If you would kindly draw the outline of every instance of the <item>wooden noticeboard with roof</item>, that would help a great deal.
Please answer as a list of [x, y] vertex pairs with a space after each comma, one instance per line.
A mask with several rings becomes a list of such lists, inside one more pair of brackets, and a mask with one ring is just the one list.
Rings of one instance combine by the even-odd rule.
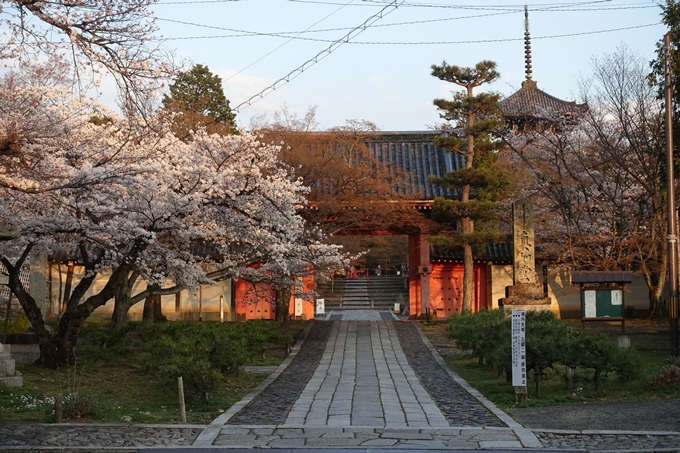
[[625, 305], [624, 288], [626, 283], [631, 283], [633, 278], [632, 272], [601, 271], [589, 271], [585, 272], [572, 272], [572, 284], [580, 284], [581, 315], [582, 327], [586, 321], [621, 321], [622, 331], [625, 332]]

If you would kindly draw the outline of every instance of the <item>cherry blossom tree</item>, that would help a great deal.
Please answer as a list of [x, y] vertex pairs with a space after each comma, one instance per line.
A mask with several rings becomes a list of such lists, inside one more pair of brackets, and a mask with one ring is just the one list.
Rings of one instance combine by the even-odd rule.
[[641, 59], [624, 46], [614, 52], [593, 59], [593, 76], [583, 83], [583, 100], [590, 107], [577, 124], [570, 118], [554, 118], [554, 129], [507, 136], [508, 140], [521, 160], [516, 169], [518, 185], [536, 206], [537, 242], [541, 244], [540, 257], [556, 265], [577, 269], [594, 270], [628, 270], [643, 276], [649, 288], [649, 314], [659, 313], [667, 268], [665, 160], [662, 106], [653, 88], [647, 82], [647, 66]]
[[[147, 290], [132, 299], [212, 282], [216, 279], [246, 276], [279, 281], [294, 279], [300, 268], [333, 263], [342, 268], [344, 261], [338, 247], [321, 244], [322, 237], [311, 237], [297, 208], [305, 203], [306, 189], [277, 158], [278, 146], [262, 144], [251, 134], [220, 136], [197, 131], [189, 144], [177, 139], [163, 122], [151, 116], [143, 121], [133, 117], [123, 118], [99, 105], [74, 96], [68, 89], [21, 87], [0, 93], [0, 136], [15, 133], [18, 152], [0, 155], [0, 221], [20, 226], [21, 235], [3, 244], [0, 260], [9, 273], [9, 287], [20, 302], [38, 338], [42, 363], [50, 367], [73, 362], [76, 337], [87, 317], [123, 291], [134, 274], [147, 283]], [[54, 335], [48, 332], [38, 303], [26, 290], [19, 278], [19, 270], [33, 251], [76, 256], [85, 268], [85, 275], [72, 290]], [[92, 286], [97, 275], [110, 275], [103, 288]], [[158, 289], [168, 278], [174, 282], [175, 288]], [[257, 272], [247, 266], [254, 262], [265, 263]]]
[[171, 73], [167, 60], [167, 54], [155, 38], [157, 28], [150, 8], [157, 0], [59, 0], [48, 2], [25, 0], [1, 0], [0, 4], [1, 20], [8, 35], [0, 44], [0, 59], [35, 61], [45, 56], [52, 57], [59, 56], [69, 63], [80, 88], [89, 88], [104, 72], [112, 75], [127, 100], [132, 104], [137, 104], [140, 97], [144, 98], [154, 86], [154, 81]]

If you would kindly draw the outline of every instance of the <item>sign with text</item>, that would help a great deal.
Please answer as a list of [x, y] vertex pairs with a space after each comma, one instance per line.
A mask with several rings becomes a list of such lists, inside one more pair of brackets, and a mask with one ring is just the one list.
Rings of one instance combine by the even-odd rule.
[[325, 300], [323, 299], [316, 299], [316, 315], [324, 315], [325, 313]]
[[526, 322], [525, 311], [521, 310], [513, 310], [512, 313], [511, 339], [512, 343], [512, 376], [513, 386], [518, 387], [526, 387], [527, 383], [525, 340], [525, 334]]

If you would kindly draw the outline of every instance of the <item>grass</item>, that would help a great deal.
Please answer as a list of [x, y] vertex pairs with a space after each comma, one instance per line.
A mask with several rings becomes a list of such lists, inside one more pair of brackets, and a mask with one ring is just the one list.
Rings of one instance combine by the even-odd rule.
[[[94, 417], [68, 419], [65, 411], [64, 418], [68, 422], [147, 423], [178, 423], [180, 419], [177, 385], [163, 385], [154, 370], [146, 366], [149, 356], [143, 345], [110, 350], [99, 345], [90, 344], [78, 348], [78, 361], [75, 367], [53, 370], [30, 364], [17, 364], [17, 370], [21, 372], [24, 386], [17, 388], [8, 388], [0, 383], [0, 423], [17, 422], [38, 422], [49, 423], [54, 421], [54, 395], [77, 394], [85, 398], [87, 404], [93, 405], [97, 411]], [[222, 377], [222, 384], [217, 391], [211, 393], [207, 402], [187, 403], [187, 423], [205, 424], [212, 421], [265, 379], [266, 375], [249, 374], [241, 372]], [[286, 356], [286, 345], [271, 345], [263, 356], [253, 359], [253, 365], [279, 365]], [[305, 326], [304, 322], [293, 321], [276, 325], [276, 330], [297, 336]]]
[[[666, 362], [669, 352], [668, 325], [662, 322], [643, 320], [628, 320], [625, 333], [631, 337], [631, 345], [642, 357], [642, 368], [638, 377], [632, 381], [624, 382], [613, 372], [605, 379], [599, 393], [595, 392], [591, 371], [577, 369], [572, 383], [567, 384], [564, 367], [557, 367], [541, 385], [541, 398], [536, 397], [533, 375], [529, 372], [528, 389], [529, 400], [516, 405], [513, 384], [506, 382], [505, 375], [499, 375], [496, 370], [484, 364], [479, 364], [477, 358], [443, 345], [442, 340], [445, 336], [446, 324], [430, 325], [423, 329], [437, 347], [450, 350], [444, 357], [447, 363], [464, 379], [500, 408], [550, 406], [593, 402], [642, 401], [675, 398], [680, 398], [680, 387], [654, 387], [649, 385], [650, 380]], [[617, 336], [621, 334], [620, 324], [614, 323], [599, 322], [586, 325], [586, 331], [593, 333], [600, 333], [610, 336], [615, 342]], [[567, 322], [575, 328], [581, 329], [581, 322]]]

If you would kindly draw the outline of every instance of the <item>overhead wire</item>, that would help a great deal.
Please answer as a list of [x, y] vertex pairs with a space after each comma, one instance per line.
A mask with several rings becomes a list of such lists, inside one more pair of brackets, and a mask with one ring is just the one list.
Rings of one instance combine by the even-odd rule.
[[[187, 25], [203, 28], [213, 29], [227, 31], [243, 34], [239, 35], [233, 35], [234, 37], [253, 36], [264, 36], [289, 37], [285, 35], [295, 34], [318, 33], [322, 32], [351, 30], [354, 27], [343, 27], [311, 30], [307, 29], [300, 31], [264, 32], [260, 32], [229, 28], [218, 26], [207, 25], [171, 19], [157, 18], [162, 21]], [[476, 15], [445, 18], [429, 19], [423, 20], [402, 22], [387, 24], [374, 24], [371, 28], [409, 25], [447, 21], [486, 17], [519, 13], [520, 11], [505, 11], [501, 12], [480, 14]], [[174, 38], [166, 38], [171, 40], [176, 39], [184, 39], [180, 37]]]
[[[238, 35], [224, 35], [164, 38], [168, 40], [212, 39], [220, 38], [254, 36], [268, 36], [286, 38], [287, 41], [229, 77], [228, 80], [270, 55], [288, 43], [294, 40], [325, 42], [331, 43], [328, 47], [267, 87], [232, 109], [237, 113], [296, 78], [311, 66], [317, 63], [344, 44], [373, 45], [440, 45], [490, 43], [520, 41], [524, 38], [510, 38], [452, 41], [400, 42], [384, 42], [350, 41], [369, 27], [381, 27], [409, 25], [518, 13], [523, 11], [525, 5], [447, 5], [428, 3], [408, 3], [404, 0], [394, 0], [390, 2], [378, 0], [362, 0], [361, 6], [373, 6], [385, 4], [383, 8], [359, 26], [354, 28], [342, 38], [333, 40], [300, 36], [304, 34], [346, 30], [350, 27], [309, 30], [313, 27], [341, 9], [350, 6], [358, 6], [353, 0], [348, 3], [327, 2], [316, 0], [286, 0], [291, 2], [306, 3], [316, 3], [342, 6], [302, 31], [280, 32], [259, 32], [207, 25], [175, 20], [159, 18], [159, 20], [204, 28], [234, 32]], [[401, 6], [470, 10], [495, 11], [488, 13], [458, 17], [429, 19], [388, 24], [373, 24], [388, 13]], [[533, 6], [534, 11], [564, 12], [641, 9], [659, 7], [648, 3], [629, 3], [622, 5], [598, 6], [603, 3], [609, 3], [613, 0], [594, 0], [582, 2], [563, 2]], [[549, 39], [607, 33], [642, 28], [659, 25], [658, 21], [657, 23], [582, 32], [541, 36], [535, 36], [531, 39]], [[221, 3], [241, 0], [201, 0], [185, 1], [176, 1], [160, 2], [170, 4], [179, 3]]]
[[[227, 81], [231, 79], [257, 63], [281, 48], [295, 39], [303, 32], [299, 32], [296, 36], [288, 37], [288, 40], [282, 44], [278, 46], [259, 58], [230, 76], [224, 81]], [[303, 31], [306, 31], [343, 9], [346, 6], [352, 3], [355, 0], [350, 0], [349, 2], [325, 16], [308, 27]]]
[[[311, 39], [297, 37], [293, 38], [286, 35], [297, 35], [335, 31], [351, 30], [353, 27], [345, 27], [310, 30], [309, 29], [331, 15], [329, 15], [304, 30], [296, 31], [263, 32], [229, 28], [227, 27], [217, 26], [164, 18], [156, 18], [160, 21], [203, 28], [233, 32], [240, 34], [233, 35], [178, 37], [169, 37], [164, 39], [169, 40], [206, 39], [212, 39], [220, 37], [224, 38], [254, 36], [262, 36], [283, 37], [288, 39], [309, 40]], [[515, 10], [456, 17], [427, 19], [386, 24], [378, 24], [372, 25], [372, 28], [412, 25], [478, 18], [520, 13], [524, 8]], [[615, 10], [638, 9], [655, 8], [658, 6], [646, 4], [645, 6], [615, 7], [590, 8], [580, 9], [568, 8], [570, 9], [555, 9], [563, 7], [551, 6], [541, 9], [534, 9], [534, 11], [546, 11], [557, 12]], [[600, 2], [581, 2], [573, 4], [596, 3], [602, 3]], [[347, 2], [344, 6], [350, 6]], [[339, 9], [331, 13], [335, 14]]]
[[241, 109], [251, 105], [268, 94], [274, 91], [280, 86], [288, 83], [297, 77], [311, 66], [317, 63], [329, 55], [338, 48], [347, 43], [354, 37], [366, 30], [375, 22], [381, 19], [386, 15], [398, 8], [405, 0], [393, 0], [393, 1], [371, 16], [360, 25], [356, 27], [341, 38], [334, 41], [326, 48], [290, 72], [259, 92], [238, 105], [232, 110], [238, 113]]

